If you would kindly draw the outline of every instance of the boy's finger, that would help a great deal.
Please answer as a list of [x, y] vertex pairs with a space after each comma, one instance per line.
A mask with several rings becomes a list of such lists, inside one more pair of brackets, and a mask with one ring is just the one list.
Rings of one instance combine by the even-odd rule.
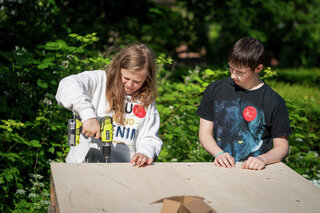
[[217, 165], [218, 163], [219, 167], [224, 167], [223, 159], [219, 158], [217, 160]]
[[243, 161], [242, 167], [243, 169], [247, 169], [248, 167], [248, 160], [244, 162]]
[[242, 169], [244, 169], [245, 163], [244, 161], [241, 166]]
[[256, 170], [256, 161], [252, 160], [250, 164], [249, 165], [249, 169], [254, 170]]
[[258, 170], [262, 170], [265, 166], [264, 163], [263, 163], [259, 165]]
[[228, 159], [226, 158], [227, 159], [223, 159], [224, 166], [230, 168], [231, 166]]
[[258, 161], [256, 161], [255, 168], [255, 170], [261, 170], [259, 169], [261, 166], [262, 162]]
[[227, 155], [224, 157], [225, 156], [221, 156], [225, 158], [224, 159], [223, 161], [226, 167], [230, 168], [234, 166], [233, 162], [233, 158], [229, 155]]
[[227, 158], [231, 167], [234, 167], [235, 165], [234, 160], [231, 156]]
[[227, 167], [229, 168], [230, 166], [229, 162], [227, 158], [222, 158], [221, 163], [224, 168]]

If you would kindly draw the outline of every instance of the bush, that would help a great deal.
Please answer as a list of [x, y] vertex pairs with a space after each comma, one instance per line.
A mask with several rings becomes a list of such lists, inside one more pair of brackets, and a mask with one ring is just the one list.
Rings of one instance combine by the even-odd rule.
[[316, 86], [320, 85], [320, 70], [317, 68], [309, 69], [305, 69], [299, 68], [301, 69], [280, 69], [276, 72], [278, 73], [277, 81], [282, 81], [287, 83], [294, 84], [304, 85], [309, 87], [312, 86]]
[[[203, 149], [198, 139], [199, 118], [196, 114], [196, 111], [201, 100], [204, 91], [211, 81], [221, 78], [227, 75], [226, 71], [219, 70], [215, 71], [208, 69], [204, 71], [204, 75], [200, 73], [200, 68], [198, 66], [193, 70], [189, 70], [189, 75], [185, 78], [184, 82], [171, 82], [166, 79], [168, 78], [158, 78], [160, 79], [158, 83], [159, 86], [158, 91], [159, 95], [157, 101], [157, 107], [161, 116], [161, 120], [160, 135], [164, 142], [163, 148], [159, 157], [159, 161], [193, 161], [197, 162], [202, 161], [211, 161], [212, 157]], [[162, 72], [169, 72], [163, 69]]]
[[[29, 178], [30, 174], [43, 176], [44, 184], [44, 188], [49, 188], [50, 165], [49, 164], [52, 160], [59, 161], [63, 161], [67, 153], [69, 148], [66, 141], [66, 134], [67, 130], [66, 125], [67, 119], [72, 116], [69, 111], [57, 105], [55, 98], [58, 82], [65, 76], [85, 70], [102, 68], [109, 63], [109, 59], [102, 58], [97, 51], [90, 51], [85, 49], [98, 39], [95, 33], [84, 36], [79, 36], [75, 34], [71, 34], [69, 43], [77, 45], [72, 46], [61, 40], [50, 42], [43, 46], [39, 46], [32, 52], [25, 49], [18, 48], [10, 52], [0, 52], [1, 59], [5, 62], [1, 65], [0, 87], [3, 94], [0, 98], [0, 114], [2, 119], [0, 122], [0, 140], [1, 144], [0, 153], [1, 158], [0, 165], [0, 181], [1, 185], [0, 194], [0, 212], [10, 212], [14, 209], [25, 211], [21, 208], [31, 202], [30, 211], [41, 211], [44, 206], [39, 205], [34, 209], [33, 203], [45, 203], [49, 196], [43, 196], [35, 202], [35, 196], [43, 193], [37, 187], [33, 191], [34, 183]], [[23, 191], [32, 193], [31, 197], [17, 196], [19, 195], [14, 193]]]
[[[65, 157], [69, 150], [67, 143], [67, 119], [71, 116], [71, 112], [57, 105], [55, 98], [58, 83], [63, 77], [86, 70], [100, 69], [109, 64], [110, 59], [102, 57], [97, 51], [89, 50], [92, 44], [99, 39], [95, 33], [84, 36], [71, 34], [67, 41], [57, 40], [38, 47], [33, 51], [18, 48], [10, 52], [0, 52], [1, 61], [0, 88], [3, 93], [0, 97], [0, 140], [1, 144], [0, 153], [0, 212], [38, 212], [45, 211], [49, 201], [50, 161], [63, 162]], [[200, 102], [205, 88], [212, 81], [226, 77], [229, 72], [222, 70], [202, 69], [198, 67], [189, 70], [187, 75], [181, 81], [171, 77], [177, 74], [173, 71], [168, 71], [166, 67], [173, 61], [159, 54], [157, 60], [159, 68], [158, 77], [158, 91], [157, 106], [161, 116], [160, 137], [164, 140], [164, 145], [158, 160], [162, 162], [187, 161], [212, 161], [212, 158], [201, 146], [198, 140], [199, 117], [195, 113]], [[284, 96], [287, 102], [293, 133], [290, 137], [290, 153], [285, 162], [289, 166], [309, 179], [319, 179], [319, 131], [319, 100], [307, 96], [303, 99], [292, 96]], [[275, 74], [268, 68], [265, 73], [267, 77]], [[298, 90], [307, 89], [302, 87]]]

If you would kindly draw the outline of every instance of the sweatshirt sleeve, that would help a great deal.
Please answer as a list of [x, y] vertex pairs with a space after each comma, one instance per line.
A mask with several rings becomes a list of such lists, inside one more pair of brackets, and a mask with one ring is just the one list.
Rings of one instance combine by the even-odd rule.
[[149, 118], [144, 122], [146, 122], [141, 130], [141, 131], [137, 139], [137, 143], [136, 150], [137, 153], [141, 153], [145, 155], [149, 158], [153, 158], [155, 160], [157, 159], [160, 153], [162, 146], [162, 140], [159, 138], [158, 133], [160, 126], [160, 118], [159, 113], [156, 107], [155, 103], [153, 103], [153, 104], [149, 106], [148, 113]]
[[104, 71], [86, 71], [75, 75], [71, 75], [62, 79], [59, 84], [58, 89], [56, 95], [56, 99], [58, 104], [70, 110], [78, 113], [83, 121], [91, 118], [98, 117], [94, 106], [92, 103], [92, 97], [96, 89], [101, 83], [101, 79], [103, 79]]

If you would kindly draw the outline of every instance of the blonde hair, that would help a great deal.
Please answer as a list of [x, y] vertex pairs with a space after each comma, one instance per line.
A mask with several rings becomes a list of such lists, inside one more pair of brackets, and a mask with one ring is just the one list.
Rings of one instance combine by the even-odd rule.
[[125, 96], [122, 82], [122, 78], [121, 69], [126, 69], [132, 71], [146, 71], [147, 75], [146, 79], [141, 88], [131, 95], [133, 101], [139, 99], [141, 102], [143, 107], [147, 107], [155, 101], [157, 95], [155, 79], [156, 73], [155, 62], [155, 58], [153, 53], [148, 47], [143, 44], [133, 44], [126, 47], [116, 54], [112, 60], [106, 71], [107, 75], [106, 90], [106, 98], [109, 104], [109, 109], [107, 109], [107, 112], [114, 110], [114, 119], [117, 123], [124, 124], [124, 113], [125, 107], [124, 96]]

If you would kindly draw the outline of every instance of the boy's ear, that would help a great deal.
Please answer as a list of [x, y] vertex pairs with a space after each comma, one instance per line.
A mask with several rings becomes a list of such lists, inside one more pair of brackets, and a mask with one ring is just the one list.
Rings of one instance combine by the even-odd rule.
[[255, 70], [255, 72], [257, 72], [258, 73], [262, 71], [263, 67], [263, 65], [261, 64], [257, 66]]

